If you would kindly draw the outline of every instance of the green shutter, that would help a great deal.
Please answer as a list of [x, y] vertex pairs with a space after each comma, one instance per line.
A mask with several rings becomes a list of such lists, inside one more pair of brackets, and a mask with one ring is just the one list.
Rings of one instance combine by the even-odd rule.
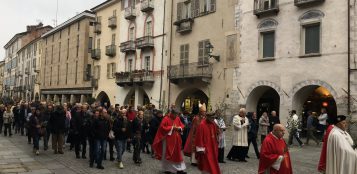
[[320, 53], [320, 25], [312, 25], [314, 26], [309, 26], [305, 27], [305, 54], [318, 53]]

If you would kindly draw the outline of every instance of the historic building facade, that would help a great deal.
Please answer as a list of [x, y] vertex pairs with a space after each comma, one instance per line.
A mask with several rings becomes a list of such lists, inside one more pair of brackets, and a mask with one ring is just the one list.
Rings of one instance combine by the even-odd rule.
[[4, 75], [5, 61], [0, 61], [0, 92], [1, 98], [3, 95], [3, 89]]
[[119, 87], [115, 83], [115, 75], [120, 59], [119, 44], [120, 28], [119, 21], [121, 17], [121, 2], [118, 0], [110, 0], [112, 1], [107, 1], [91, 9], [96, 15], [96, 19], [94, 27], [94, 33], [93, 48], [91, 56], [93, 60], [93, 77], [92, 82], [94, 90], [93, 95], [96, 100], [102, 104], [106, 102], [109, 106], [109, 104], [115, 104], [117, 95], [118, 97]]
[[215, 109], [220, 108], [222, 109], [228, 105], [232, 105], [237, 107], [237, 103], [231, 100], [232, 97], [233, 85], [232, 75], [238, 65], [239, 47], [239, 33], [235, 26], [235, 8], [238, 3], [238, 0], [229, 0], [224, 3], [219, 3], [214, 0], [193, 0], [189, 1], [185, 0], [173, 0], [170, 5], [172, 6], [171, 14], [173, 17], [170, 24], [170, 46], [169, 44], [170, 56], [168, 62], [168, 76], [169, 80], [168, 91], [169, 92], [168, 99], [170, 104], [174, 104], [182, 110], [193, 111], [197, 111], [199, 105], [205, 103], [208, 109]]
[[236, 16], [241, 34], [240, 40], [241, 46], [240, 62], [238, 71], [233, 74], [233, 88], [237, 89], [236, 100], [249, 111], [258, 113], [258, 117], [263, 112], [276, 111], [285, 125], [290, 110], [297, 110], [299, 115], [306, 116], [306, 111], [313, 111], [319, 113], [321, 108], [326, 108], [329, 115], [347, 114], [347, 97], [348, 79], [347, 75], [348, 53], [348, 26], [347, 1], [301, 0], [255, 0], [253, 1], [241, 1], [237, 7], [240, 13]]
[[92, 59], [90, 58], [92, 49], [93, 35], [94, 26], [90, 25], [94, 22], [95, 16], [91, 11], [84, 11], [42, 35], [42, 46], [40, 79], [41, 77], [40, 93], [42, 101], [51, 101], [57, 103], [71, 102], [69, 103], [86, 102], [87, 98], [92, 97], [93, 88], [92, 90], [91, 78], [93, 63]]
[[151, 103], [157, 106], [164, 105], [165, 94], [167, 97], [166, 86], [166, 69], [167, 51], [166, 47], [170, 44], [167, 42], [168, 32], [166, 25], [169, 18], [169, 10], [165, 11], [168, 6], [168, 0], [145, 0], [141, 1], [135, 0], [122, 0], [121, 3], [119, 23], [120, 29], [118, 35], [119, 35], [120, 49], [120, 59], [117, 67], [116, 80], [119, 90], [116, 96], [115, 102], [121, 104], [129, 104], [135, 106]]

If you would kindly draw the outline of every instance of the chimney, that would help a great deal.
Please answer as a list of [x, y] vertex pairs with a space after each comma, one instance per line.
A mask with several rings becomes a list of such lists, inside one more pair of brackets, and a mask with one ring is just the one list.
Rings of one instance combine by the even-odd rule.
[[37, 29], [43, 27], [43, 23], [41, 22], [37, 25], [28, 25], [27, 27], [27, 31], [32, 31]]

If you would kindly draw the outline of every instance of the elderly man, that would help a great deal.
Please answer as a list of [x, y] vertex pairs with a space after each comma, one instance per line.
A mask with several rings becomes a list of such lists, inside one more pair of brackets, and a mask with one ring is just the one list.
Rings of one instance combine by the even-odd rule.
[[226, 157], [230, 160], [237, 160], [237, 158], [239, 162], [248, 162], [245, 160], [248, 150], [248, 133], [249, 121], [247, 117], [246, 116], [246, 112], [245, 108], [241, 108], [239, 112], [239, 115], [234, 116], [233, 121], [233, 135], [232, 145], [233, 145], [230, 151]]
[[268, 134], [264, 140], [262, 145], [261, 148], [258, 173], [261, 174], [267, 174], [265, 173], [274, 174], [292, 174], [292, 169], [290, 157], [286, 143], [283, 138], [283, 137], [285, 133], [285, 129], [283, 125], [279, 124], [275, 124], [272, 132]]
[[332, 129], [328, 138], [327, 147], [326, 171], [326, 174], [353, 174], [357, 173], [357, 154], [356, 147], [350, 135], [346, 132], [347, 126], [346, 116], [342, 115], [338, 115], [336, 119], [334, 128]]

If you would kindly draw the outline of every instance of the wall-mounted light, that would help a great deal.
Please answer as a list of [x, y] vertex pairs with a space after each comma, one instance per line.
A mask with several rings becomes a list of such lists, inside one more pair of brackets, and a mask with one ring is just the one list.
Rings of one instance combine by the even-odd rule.
[[209, 42], [208, 42], [205, 47], [208, 49], [208, 55], [210, 59], [212, 58], [216, 60], [218, 63], [220, 60], [220, 56], [218, 55], [212, 55], [213, 49], [214, 49], [213, 45]]

